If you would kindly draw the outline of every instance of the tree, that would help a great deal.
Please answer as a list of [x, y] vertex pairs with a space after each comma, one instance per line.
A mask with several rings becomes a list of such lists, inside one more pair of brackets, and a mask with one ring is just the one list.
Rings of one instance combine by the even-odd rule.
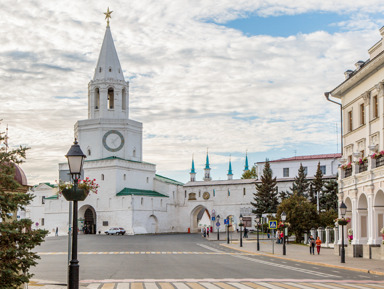
[[279, 219], [282, 212], [286, 212], [286, 221], [290, 223], [289, 231], [293, 232], [296, 237], [296, 242], [299, 243], [302, 241], [304, 233], [313, 227], [317, 226], [319, 221], [319, 217], [317, 213], [316, 206], [310, 202], [307, 198], [301, 195], [297, 192], [294, 192], [292, 196], [282, 201], [282, 203], [278, 206], [277, 213]]
[[257, 175], [256, 168], [254, 165], [251, 169], [246, 171], [242, 174], [241, 179], [257, 179]]
[[304, 167], [300, 163], [300, 167], [298, 171], [298, 175], [294, 178], [293, 186], [294, 187], [290, 188], [293, 192], [297, 192], [300, 196], [308, 197], [308, 193], [309, 185], [307, 178], [306, 180], [306, 175]]
[[270, 164], [267, 159], [263, 170], [263, 174], [261, 177], [261, 184], [256, 184], [256, 193], [254, 193], [254, 202], [250, 203], [255, 207], [253, 213], [260, 215], [264, 213], [275, 213], [277, 208], [278, 202], [276, 187], [277, 182], [275, 177], [274, 179], [273, 176], [272, 169], [270, 168]]
[[338, 206], [338, 199], [337, 195], [338, 191], [338, 185], [337, 181], [333, 180], [328, 181], [324, 183], [324, 188], [322, 197], [320, 199], [320, 206], [321, 210], [325, 210], [327, 211], [333, 209], [337, 212]]
[[286, 191], [282, 191], [279, 193], [279, 197], [281, 201], [282, 201], [288, 198], [293, 194], [287, 190]]
[[320, 212], [319, 217], [319, 226], [325, 227], [330, 226], [334, 226], [334, 221], [338, 216], [338, 214], [336, 210], [332, 209], [326, 211]]
[[320, 165], [320, 161], [317, 166], [317, 170], [313, 180], [311, 183], [311, 188], [309, 192], [309, 198], [312, 204], [317, 204], [317, 192], [319, 195], [319, 199], [323, 194], [323, 188], [324, 184], [322, 170], [321, 172]]
[[18, 209], [22, 209], [31, 202], [33, 196], [20, 190], [20, 185], [15, 179], [15, 165], [22, 163], [26, 156], [26, 152], [27, 148], [21, 146], [16, 149], [8, 150], [6, 140], [6, 136], [4, 132], [0, 132], [0, 216], [2, 220], [0, 224], [0, 288], [9, 289], [13, 289], [17, 288], [24, 283], [28, 283], [29, 280], [33, 275], [29, 273], [30, 267], [36, 265], [36, 259], [41, 258], [31, 250], [36, 246], [41, 244], [48, 231], [42, 230], [31, 230], [32, 221], [28, 219], [17, 220], [14, 216]]

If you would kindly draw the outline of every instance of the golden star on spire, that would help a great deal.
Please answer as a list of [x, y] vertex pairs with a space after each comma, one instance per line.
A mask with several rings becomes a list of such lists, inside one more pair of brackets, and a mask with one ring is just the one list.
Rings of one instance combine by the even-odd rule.
[[109, 20], [111, 17], [111, 13], [114, 11], [109, 11], [109, 6], [106, 13], [103, 13], [106, 15], [105, 19], [107, 19], [107, 27], [109, 27]]

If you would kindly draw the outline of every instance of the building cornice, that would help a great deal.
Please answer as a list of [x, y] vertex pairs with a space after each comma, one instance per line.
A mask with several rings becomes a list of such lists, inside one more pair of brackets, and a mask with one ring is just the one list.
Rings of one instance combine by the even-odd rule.
[[367, 61], [359, 70], [354, 72], [351, 76], [330, 92], [331, 96], [338, 98], [340, 98], [344, 95], [349, 91], [355, 87], [361, 82], [370, 77], [374, 73], [384, 67], [384, 51], [383, 51], [372, 59]]

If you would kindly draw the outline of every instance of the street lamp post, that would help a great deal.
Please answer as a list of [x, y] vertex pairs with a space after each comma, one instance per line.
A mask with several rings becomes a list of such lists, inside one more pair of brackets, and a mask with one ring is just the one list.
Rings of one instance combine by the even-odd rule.
[[[341, 263], [345, 263], [345, 257], [344, 240], [344, 224], [341, 224], [342, 230], [342, 234], [341, 238], [342, 240], [341, 257]], [[347, 207], [343, 201], [340, 206], [340, 213], [342, 217], [343, 219], [345, 215], [347, 210]]]
[[[67, 289], [79, 289], [79, 262], [77, 259], [77, 253], [78, 217], [78, 201], [73, 199], [73, 211], [72, 250], [72, 258], [69, 265], [68, 285]], [[86, 157], [78, 144], [76, 139], [74, 143], [71, 147], [66, 156], [68, 162], [70, 173], [74, 182], [73, 188], [76, 193], [78, 183], [78, 179], [80, 178], [84, 158]]]
[[258, 216], [256, 217], [257, 229], [257, 251], [260, 251], [259, 236], [259, 228], [260, 216]]
[[[286, 255], [286, 250], [285, 235], [285, 226], [284, 226], [283, 227], [283, 255]], [[283, 222], [283, 226], [285, 222], [286, 220], [286, 214], [287, 213], [283, 212], [282, 211], [281, 218]]]
[[242, 238], [242, 233], [243, 221], [243, 217], [241, 213], [239, 220], [240, 220], [239, 227], [240, 225], [240, 247], [243, 247]]
[[[220, 226], [217, 226], [217, 238], [218, 242], [220, 238], [219, 235], [219, 230]], [[216, 219], [217, 219], [217, 223], [220, 224], [220, 215], [218, 215]]]
[[229, 217], [227, 217], [227, 244], [231, 243], [229, 241]]

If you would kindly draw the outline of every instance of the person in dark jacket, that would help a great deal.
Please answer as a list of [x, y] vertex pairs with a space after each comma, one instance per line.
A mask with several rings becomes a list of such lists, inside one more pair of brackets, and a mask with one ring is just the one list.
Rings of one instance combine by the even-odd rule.
[[316, 242], [312, 235], [310, 235], [309, 239], [308, 237], [308, 242], [310, 249], [310, 254], [314, 254], [313, 255], [315, 254], [314, 251], [316, 243]]

